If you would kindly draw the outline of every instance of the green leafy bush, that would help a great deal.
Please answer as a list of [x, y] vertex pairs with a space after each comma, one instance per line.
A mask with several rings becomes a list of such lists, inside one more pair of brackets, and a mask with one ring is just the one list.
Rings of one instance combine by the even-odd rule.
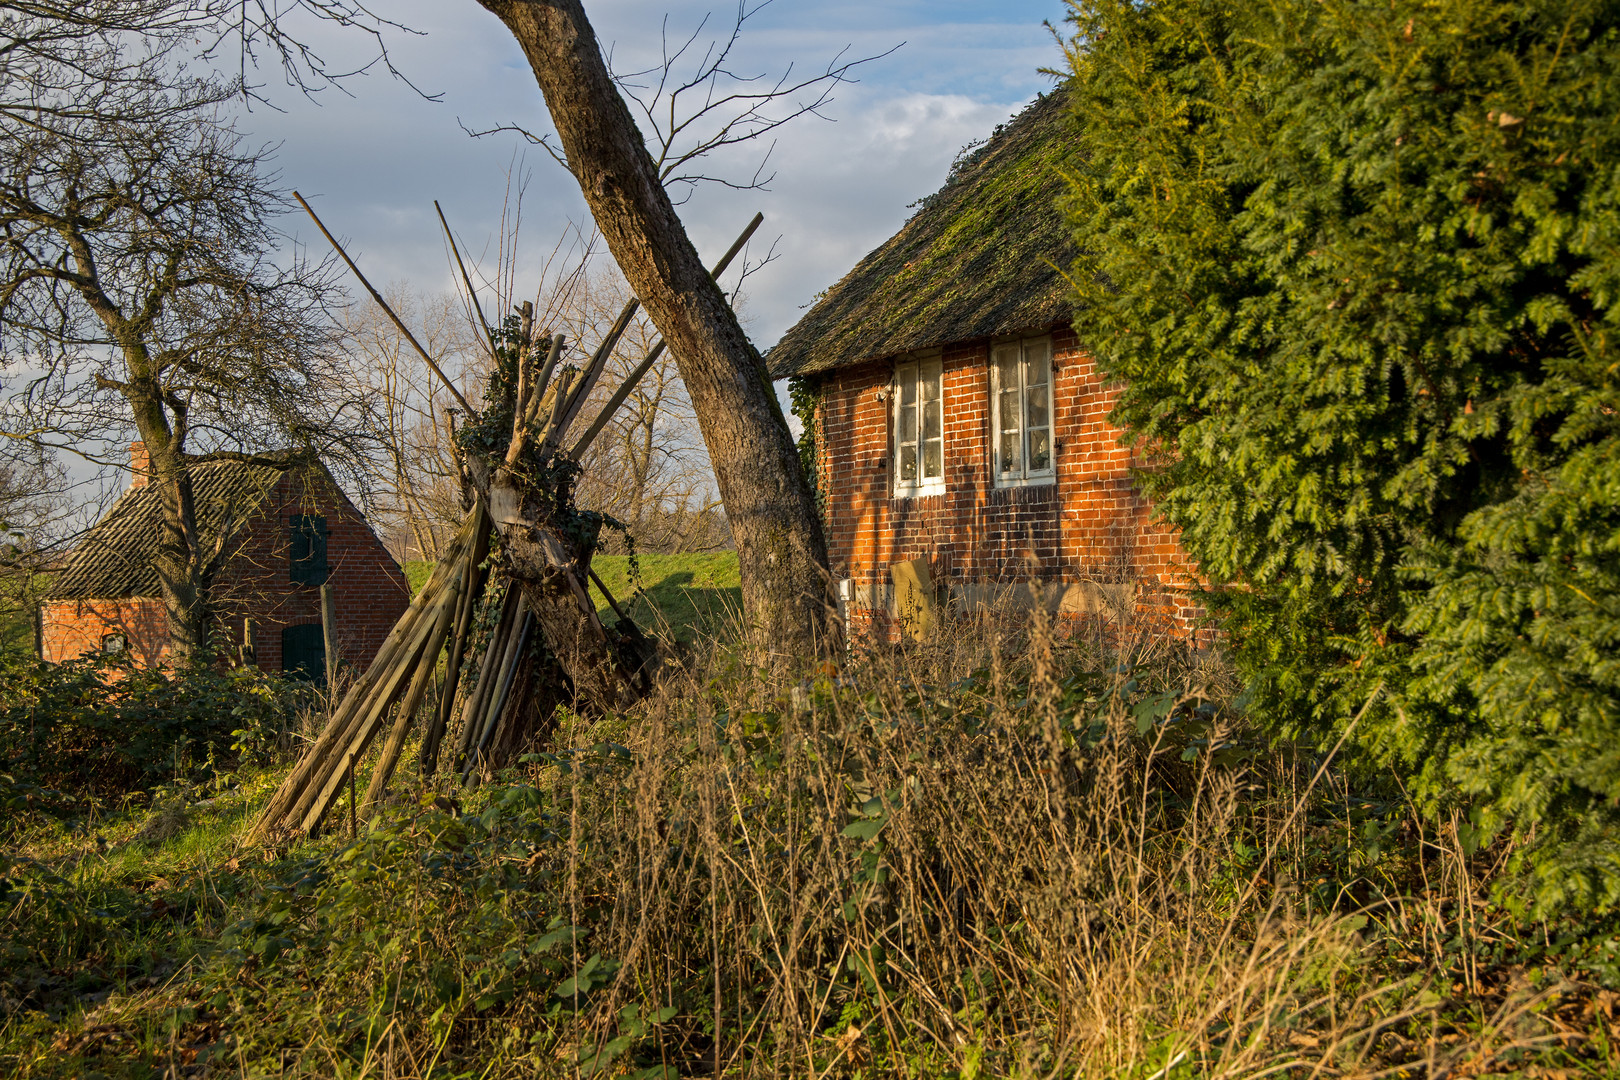
[[207, 762], [236, 764], [245, 753], [267, 754], [276, 734], [288, 728], [310, 691], [252, 667], [225, 671], [199, 667], [175, 671], [143, 667], [115, 657], [93, 656], [56, 665], [32, 659], [8, 666], [0, 679], [0, 772], [17, 781], [73, 793], [121, 793], [180, 778]]
[[1281, 731], [1330, 741], [1359, 715], [1352, 737], [1378, 765], [1393, 766], [1428, 809], [1467, 808], [1480, 841], [1507, 829], [1522, 843], [1530, 897], [1543, 911], [1615, 907], [1620, 894], [1620, 428], [1615, 299], [1620, 280], [1620, 5], [1599, 0], [1210, 3], [1205, 0], [1075, 0], [1069, 58], [1077, 148], [1067, 209], [1078, 244], [1076, 331], [1124, 388], [1114, 415], [1152, 463], [1143, 484], [1203, 569], [1258, 708]]

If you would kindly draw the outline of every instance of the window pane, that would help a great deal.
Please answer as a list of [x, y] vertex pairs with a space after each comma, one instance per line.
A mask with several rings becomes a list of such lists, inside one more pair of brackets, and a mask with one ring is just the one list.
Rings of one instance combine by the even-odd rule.
[[1024, 353], [1026, 361], [1026, 380], [1029, 385], [1046, 384], [1049, 380], [1051, 365], [1049, 343], [1046, 339], [1024, 342]]
[[896, 378], [899, 386], [901, 406], [914, 404], [916, 400], [916, 382], [917, 368], [914, 363], [896, 368]]
[[902, 481], [914, 482], [917, 478], [917, 449], [915, 445], [901, 446], [899, 458], [900, 462], [899, 477]]
[[1003, 392], [1017, 392], [1021, 387], [1021, 366], [1016, 348], [1006, 350], [997, 350], [998, 389]]
[[924, 402], [922, 406], [923, 414], [922, 439], [940, 439], [942, 435], [942, 404], [938, 399]]
[[1045, 427], [1049, 426], [1048, 402], [1048, 387], [1044, 385], [1031, 385], [1028, 390], [1028, 399], [1027, 422], [1030, 428]]
[[923, 475], [925, 479], [934, 479], [942, 477], [942, 442], [935, 440], [923, 443]]
[[1021, 420], [1019, 404], [1019, 395], [1016, 389], [1000, 393], [999, 425], [1002, 431], [1017, 431], [1021, 426]]
[[900, 415], [900, 427], [899, 440], [903, 443], [915, 443], [918, 438], [918, 424], [917, 409], [914, 403], [902, 405]]
[[1015, 473], [1021, 471], [1022, 466], [1021, 455], [1021, 437], [1015, 432], [1004, 433], [1000, 441], [1000, 451], [999, 468], [1002, 473]]
[[941, 398], [941, 380], [942, 368], [938, 362], [919, 365], [919, 380], [922, 400], [927, 401], [937, 400]]
[[1044, 428], [1038, 429], [1031, 429], [1029, 435], [1029, 453], [1030, 471], [1036, 471], [1048, 469], [1051, 465], [1050, 442], [1050, 431]]

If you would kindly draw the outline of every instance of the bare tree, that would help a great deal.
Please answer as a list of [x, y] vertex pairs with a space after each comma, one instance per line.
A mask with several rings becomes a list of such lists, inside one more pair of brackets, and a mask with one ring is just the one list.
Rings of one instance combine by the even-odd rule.
[[86, 454], [113, 433], [134, 428], [150, 454], [151, 480], [163, 499], [164, 521], [156, 567], [172, 646], [178, 657], [197, 655], [207, 637], [210, 585], [225, 553], [198, 533], [189, 469], [194, 451], [246, 453], [273, 445], [309, 446], [331, 456], [359, 437], [342, 413], [349, 390], [327, 313], [335, 288], [320, 268], [272, 261], [281, 241], [268, 222], [284, 209], [284, 197], [262, 176], [262, 156], [208, 109], [166, 111], [160, 90], [131, 91], [151, 119], [138, 124], [92, 116], [76, 122], [70, 138], [51, 128], [11, 129], [0, 142], [0, 321], [4, 366], [35, 372], [5, 411], [9, 435], [63, 452]]
[[[0, 0], [0, 128], [48, 129], [62, 138], [94, 138], [103, 130], [83, 125], [86, 119], [143, 123], [234, 97], [260, 98], [248, 75], [264, 60], [279, 66], [287, 83], [310, 94], [379, 66], [408, 83], [389, 58], [386, 34], [413, 32], [351, 0]], [[353, 68], [335, 68], [286, 28], [302, 17], [321, 19], [370, 37], [375, 47], [370, 61]], [[221, 66], [236, 66], [238, 77], [227, 81], [185, 77], [183, 63], [192, 57]]]
[[673, 353], [697, 415], [738, 549], [745, 609], [764, 642], [780, 652], [802, 654], [824, 646], [830, 595], [824, 541], [812, 494], [799, 468], [795, 447], [762, 360], [687, 236], [665, 186], [668, 180], [620, 93], [579, 0], [480, 0], [511, 32], [523, 50], [543, 94], [560, 143], [561, 157], [576, 179], [614, 259]]
[[[8, 440], [0, 445], [0, 627], [15, 627], [32, 620], [48, 582], [47, 573], [74, 532], [74, 505], [70, 497], [71, 483], [59, 464], [37, 446]], [[18, 643], [0, 639], [0, 652]]]
[[[442, 386], [391, 320], [373, 304], [361, 303], [348, 310], [344, 320], [345, 344], [356, 389], [367, 402], [375, 449], [367, 465], [368, 516], [399, 558], [438, 559], [443, 542], [458, 528], [465, 513], [463, 488], [451, 431], [454, 414]], [[487, 351], [478, 347], [456, 297], [450, 294], [424, 295], [398, 283], [386, 290], [388, 305], [411, 326], [415, 335], [447, 370], [458, 374], [463, 385], [480, 384], [487, 376]]]

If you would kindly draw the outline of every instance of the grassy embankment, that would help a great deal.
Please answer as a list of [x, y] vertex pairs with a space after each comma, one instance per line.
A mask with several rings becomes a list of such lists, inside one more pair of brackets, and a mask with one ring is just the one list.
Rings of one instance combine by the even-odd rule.
[[[637, 623], [663, 639], [689, 645], [700, 638], [723, 633], [742, 605], [736, 552], [671, 555], [644, 554], [637, 557], [639, 574], [633, 574], [628, 556], [598, 555], [592, 566], [617, 601]], [[413, 594], [426, 582], [433, 564], [424, 560], [406, 563], [406, 572]], [[601, 591], [592, 583], [589, 591], [604, 622], [611, 622], [615, 617]]]
[[70, 802], [8, 788], [0, 1075], [462, 1077], [575, 1076], [1093, 1077], [1608, 1076], [1620, 1070], [1613, 1028], [1620, 978], [1613, 925], [1529, 923], [1492, 898], [1508, 850], [1466, 851], [1455, 823], [1439, 828], [1414, 816], [1393, 783], [1343, 768], [1332, 753], [1259, 739], [1219, 665], [1152, 637], [1056, 641], [1039, 621], [1032, 629], [958, 625], [932, 647], [852, 653], [838, 670], [761, 671], [723, 642], [684, 651], [653, 698], [620, 717], [567, 718], [548, 752], [474, 790], [402, 775], [397, 796], [351, 840], [341, 820], [331, 835], [262, 847], [244, 842], [245, 825], [287, 768], [285, 758], [215, 770], [204, 786], [171, 785], [154, 813], [144, 796]]

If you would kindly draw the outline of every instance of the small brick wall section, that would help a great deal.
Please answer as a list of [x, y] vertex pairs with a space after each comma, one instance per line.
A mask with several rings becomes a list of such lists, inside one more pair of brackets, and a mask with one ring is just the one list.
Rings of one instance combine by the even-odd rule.
[[[1153, 521], [1149, 501], [1138, 492], [1130, 471], [1141, 463], [1106, 419], [1118, 394], [1102, 382], [1093, 360], [1080, 350], [1070, 330], [1052, 332], [1056, 372], [1053, 383], [1055, 484], [999, 489], [993, 484], [989, 341], [966, 342], [943, 349], [945, 493], [899, 499], [892, 494], [892, 359], [835, 370], [821, 384], [819, 463], [830, 563], [836, 577], [852, 579], [858, 596], [888, 587], [890, 564], [905, 559], [927, 559], [936, 585], [1030, 581], [1136, 583], [1136, 613], [1186, 632], [1202, 617], [1186, 594], [1196, 572], [1170, 527]], [[853, 622], [871, 621], [875, 611], [850, 612]]]
[[[305, 474], [288, 471], [238, 539], [241, 547], [215, 580], [214, 593], [220, 639], [227, 644], [224, 660], [235, 661], [250, 622], [256, 665], [267, 671], [282, 671], [281, 630], [288, 625], [321, 623], [320, 588], [290, 581], [291, 518], [296, 515], [324, 515], [328, 530], [328, 563], [337, 616], [336, 641], [339, 659], [361, 668], [368, 665], [409, 603], [408, 585], [400, 569], [353, 505], [338, 491], [323, 482], [305, 483]], [[105, 635], [122, 632], [138, 662], [160, 664], [168, 655], [168, 638], [161, 600], [147, 598], [115, 600], [70, 600], [45, 603], [41, 615], [42, 658], [56, 663], [101, 649]]]

